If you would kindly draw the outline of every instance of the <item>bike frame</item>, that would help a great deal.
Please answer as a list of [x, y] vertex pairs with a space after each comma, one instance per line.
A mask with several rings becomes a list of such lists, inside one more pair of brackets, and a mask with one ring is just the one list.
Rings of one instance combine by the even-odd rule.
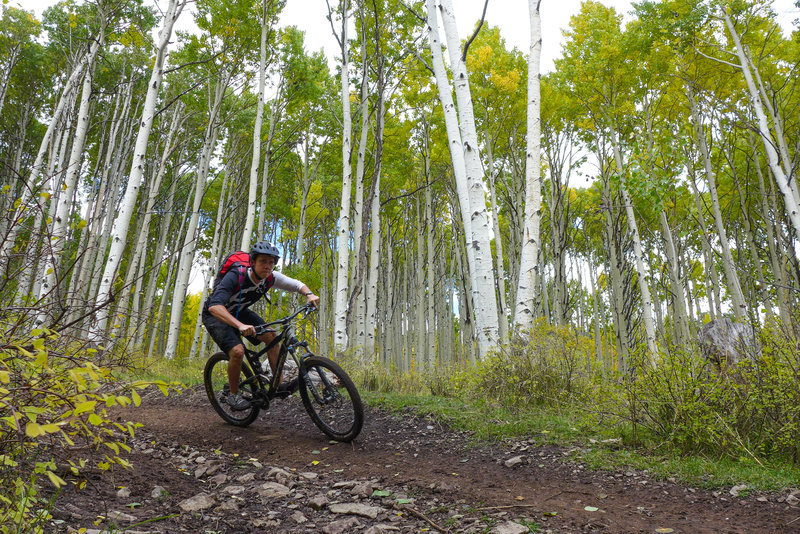
[[[298, 366], [299, 377], [307, 383], [304, 360], [313, 355], [309, 350], [307, 341], [301, 341], [295, 336], [294, 327], [294, 319], [299, 315], [305, 312], [304, 317], [316, 309], [313, 306], [306, 304], [290, 315], [286, 317], [255, 327], [257, 336], [274, 330], [271, 326], [278, 325], [282, 327], [280, 333], [262, 349], [257, 351], [244, 345], [245, 357], [254, 375], [239, 383], [240, 387], [245, 386], [254, 386], [254, 397], [251, 401], [257, 408], [268, 408], [270, 401], [279, 396], [277, 391], [285, 363], [290, 354]], [[261, 357], [278, 344], [280, 345], [278, 361], [272, 377], [269, 381], [263, 371]], [[316, 388], [310, 387], [315, 397], [320, 400]], [[298, 348], [304, 348], [305, 352], [298, 356], [296, 353]]]

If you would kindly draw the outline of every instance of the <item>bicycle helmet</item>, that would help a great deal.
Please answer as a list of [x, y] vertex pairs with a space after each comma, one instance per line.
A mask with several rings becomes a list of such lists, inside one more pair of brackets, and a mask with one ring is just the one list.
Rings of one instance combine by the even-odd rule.
[[268, 241], [259, 241], [253, 245], [250, 251], [250, 260], [251, 264], [255, 263], [256, 257], [261, 254], [267, 255], [275, 257], [276, 263], [280, 256], [280, 252], [278, 248], [273, 245]]

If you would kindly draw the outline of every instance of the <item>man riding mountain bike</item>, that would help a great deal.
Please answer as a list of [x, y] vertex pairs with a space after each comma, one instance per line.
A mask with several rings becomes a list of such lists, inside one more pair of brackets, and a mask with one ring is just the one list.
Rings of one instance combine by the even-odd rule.
[[[217, 345], [229, 356], [228, 377], [230, 392], [225, 400], [233, 410], [244, 410], [250, 406], [249, 401], [239, 394], [239, 379], [244, 352], [241, 336], [256, 344], [260, 342], [268, 343], [273, 340], [276, 334], [270, 331], [256, 337], [254, 327], [265, 324], [264, 320], [249, 308], [273, 287], [306, 296], [308, 302], [318, 308], [319, 298], [303, 282], [273, 271], [280, 257], [280, 251], [268, 241], [261, 241], [252, 246], [249, 255], [249, 267], [241, 266], [228, 270], [215, 286], [203, 307], [202, 322]], [[268, 361], [274, 373], [279, 356], [279, 348], [277, 344], [268, 353]], [[298, 382], [296, 378], [280, 385], [278, 390], [290, 394], [297, 390]]]

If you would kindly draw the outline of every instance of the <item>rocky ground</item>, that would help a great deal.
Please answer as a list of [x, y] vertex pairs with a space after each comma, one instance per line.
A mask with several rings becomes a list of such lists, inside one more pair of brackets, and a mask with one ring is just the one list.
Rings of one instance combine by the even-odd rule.
[[511, 533], [542, 532], [565, 533], [739, 533], [800, 532], [800, 492], [788, 490], [779, 494], [748, 493], [742, 486], [714, 492], [653, 480], [642, 472], [593, 472], [567, 459], [572, 451], [560, 447], [538, 447], [527, 441], [499, 444], [476, 444], [469, 435], [450, 430], [432, 420], [368, 409], [363, 432], [353, 444], [330, 442], [310, 421], [297, 395], [274, 405], [251, 426], [243, 429], [224, 424], [209, 405], [201, 387], [179, 395], [148, 395], [141, 407], [118, 413], [120, 419], [144, 423], [132, 441], [131, 470], [116, 468], [108, 472], [90, 472], [86, 489], [65, 491], [57, 498], [49, 532], [128, 533], [241, 533], [294, 532], [351, 533], [472, 532]]

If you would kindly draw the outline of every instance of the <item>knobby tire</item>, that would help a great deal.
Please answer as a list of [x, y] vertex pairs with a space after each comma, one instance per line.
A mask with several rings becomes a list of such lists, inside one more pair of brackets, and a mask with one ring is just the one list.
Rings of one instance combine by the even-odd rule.
[[[306, 381], [301, 378], [299, 390], [302, 401], [310, 417], [317, 427], [331, 439], [342, 442], [349, 442], [356, 438], [362, 429], [364, 416], [362, 403], [356, 387], [351, 379], [340, 366], [328, 358], [317, 356], [312, 356], [304, 360], [304, 367], [306, 371], [306, 378], [311, 381], [311, 389]], [[325, 375], [325, 379], [321, 379], [321, 375]]]
[[[220, 417], [228, 423], [236, 426], [245, 427], [249, 425], [257, 419], [260, 411], [259, 407], [253, 407], [240, 411], [233, 411], [224, 400], [229, 390], [227, 375], [227, 368], [229, 360], [228, 355], [222, 352], [217, 352], [207, 360], [204, 370], [204, 382], [207, 395], [210, 402]], [[239, 392], [249, 400], [253, 398], [253, 389], [245, 382], [253, 378], [253, 374], [249, 367], [243, 362], [241, 373]]]

